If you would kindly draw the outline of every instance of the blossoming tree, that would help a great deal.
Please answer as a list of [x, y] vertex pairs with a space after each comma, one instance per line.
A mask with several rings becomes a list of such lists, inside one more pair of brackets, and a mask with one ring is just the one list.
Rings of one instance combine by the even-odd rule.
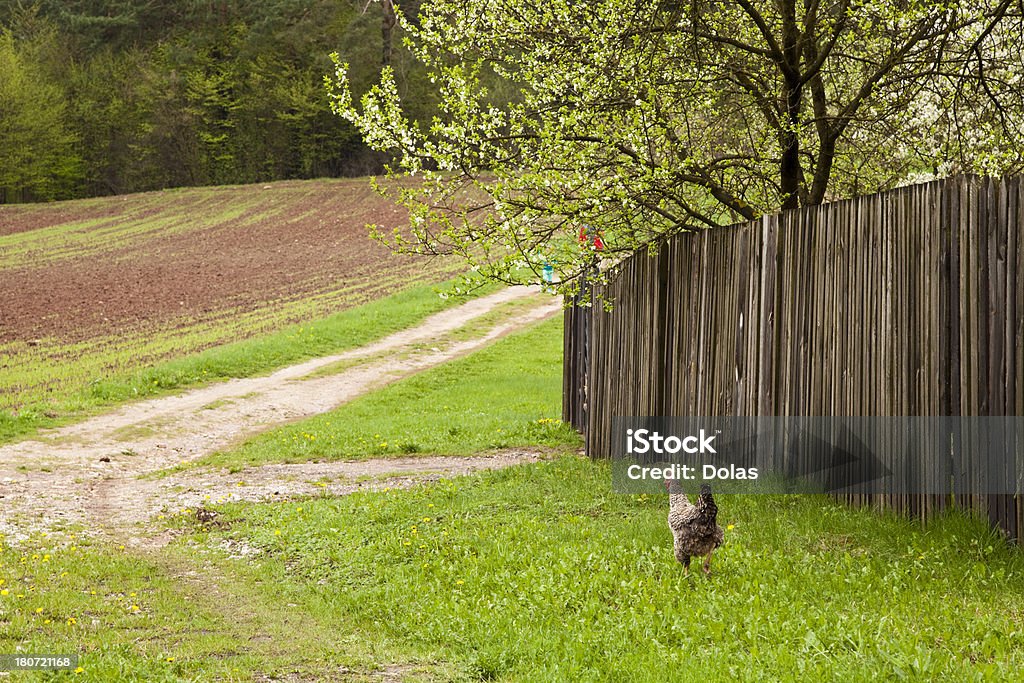
[[329, 82], [334, 110], [357, 126], [370, 146], [389, 153], [394, 162], [380, 188], [409, 209], [410, 226], [384, 238], [399, 249], [460, 254], [486, 277], [509, 282], [540, 281], [544, 268], [554, 269], [568, 292], [595, 261], [593, 243], [575, 238], [583, 225], [602, 235], [604, 258], [656, 244], [661, 237], [894, 186], [923, 176], [962, 172], [998, 173], [1021, 169], [1024, 102], [1021, 55], [1023, 6], [1015, 0], [922, 1], [854, 0], [648, 0], [429, 0], [414, 21], [397, 13], [407, 46], [425, 66], [440, 98], [436, 115], [430, 122], [409, 120], [390, 67], [383, 68], [379, 83], [364, 94], [353, 93], [342, 62]]

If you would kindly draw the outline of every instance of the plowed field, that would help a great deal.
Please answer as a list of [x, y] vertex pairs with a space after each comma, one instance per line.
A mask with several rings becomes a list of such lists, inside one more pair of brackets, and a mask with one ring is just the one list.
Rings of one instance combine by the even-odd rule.
[[39, 373], [41, 366], [54, 367], [91, 355], [106, 354], [103, 372], [126, 371], [136, 366], [323, 316], [386, 295], [416, 282], [439, 281], [457, 272], [458, 263], [395, 255], [368, 237], [367, 223], [391, 227], [404, 224], [402, 211], [373, 193], [366, 178], [349, 180], [285, 182], [262, 185], [183, 189], [42, 205], [0, 206], [0, 376], [0, 409], [17, 409], [26, 398], [62, 390], [69, 380], [61, 372]]

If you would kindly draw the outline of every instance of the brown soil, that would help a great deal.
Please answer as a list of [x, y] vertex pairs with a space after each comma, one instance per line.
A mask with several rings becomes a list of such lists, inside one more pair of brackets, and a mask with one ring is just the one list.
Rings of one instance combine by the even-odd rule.
[[[182, 321], [208, 319], [223, 310], [244, 311], [313, 295], [353, 290], [347, 305], [354, 305], [408, 282], [452, 272], [457, 264], [394, 254], [368, 236], [366, 224], [402, 225], [403, 213], [372, 192], [365, 181], [315, 181], [144, 194], [39, 207], [0, 207], [0, 235], [96, 218], [97, 240], [89, 240], [89, 253], [64, 252], [59, 260], [39, 260], [0, 270], [0, 341], [27, 340], [50, 337], [71, 341]], [[94, 251], [104, 228], [139, 219], [164, 220], [159, 227]], [[196, 228], [222, 210], [240, 206], [248, 207], [239, 217]]]
[[99, 218], [109, 214], [109, 208], [97, 205], [86, 205], [81, 202], [69, 201], [42, 205], [0, 206], [0, 236], [33, 230], [78, 221]]

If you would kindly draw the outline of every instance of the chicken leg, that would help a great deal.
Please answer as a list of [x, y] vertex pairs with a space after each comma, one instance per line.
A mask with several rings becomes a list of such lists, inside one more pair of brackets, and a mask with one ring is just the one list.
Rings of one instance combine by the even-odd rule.
[[703, 563], [703, 571], [707, 576], [711, 576], [711, 572], [710, 565], [713, 550], [708, 552]]

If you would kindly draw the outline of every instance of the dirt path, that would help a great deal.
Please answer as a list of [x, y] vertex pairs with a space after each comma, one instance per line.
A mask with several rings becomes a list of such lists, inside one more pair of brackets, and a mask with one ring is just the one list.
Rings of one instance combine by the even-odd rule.
[[[199, 459], [239, 440], [282, 423], [325, 412], [375, 388], [481, 348], [502, 335], [557, 313], [561, 303], [532, 289], [517, 286], [432, 316], [417, 326], [361, 348], [287, 367], [267, 376], [225, 382], [177, 395], [135, 403], [71, 426], [47, 432], [35, 440], [0, 446], [0, 533], [13, 542], [36, 530], [77, 522], [137, 544], [160, 543], [137, 526], [162, 510], [176, 510], [226, 498], [252, 500], [326, 491], [341, 494], [366, 486], [387, 486], [389, 478], [463, 473], [537, 459], [535, 452], [509, 452], [490, 457], [452, 458], [406, 458], [320, 464], [272, 465], [232, 474], [192, 470], [161, 479], [139, 479], [144, 475]], [[535, 304], [520, 310], [482, 335], [463, 341], [448, 341], [444, 337], [504, 303], [529, 297]], [[353, 365], [332, 374], [311, 374], [345, 361]], [[390, 485], [402, 485], [397, 478]]]

